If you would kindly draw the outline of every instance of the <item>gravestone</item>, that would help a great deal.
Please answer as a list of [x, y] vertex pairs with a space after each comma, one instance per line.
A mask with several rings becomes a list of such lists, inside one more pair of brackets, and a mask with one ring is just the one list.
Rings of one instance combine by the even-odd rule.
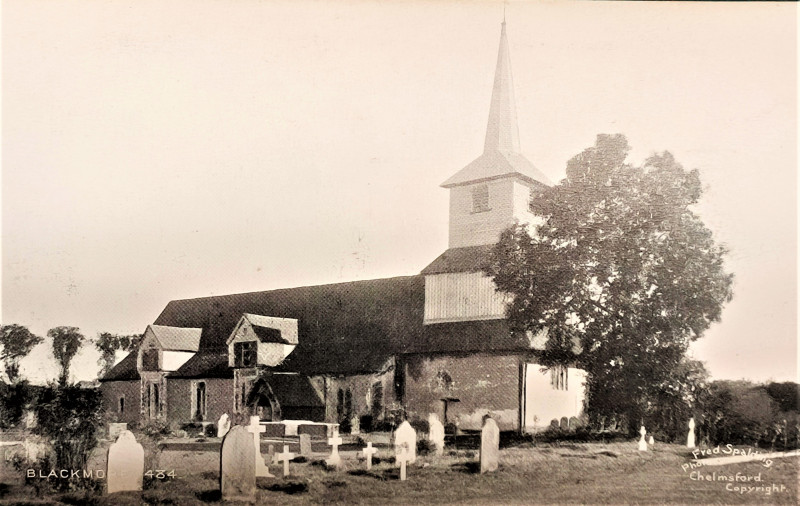
[[648, 449], [647, 443], [645, 439], [646, 431], [645, 427], [643, 425], [640, 430], [641, 439], [639, 441], [638, 446], [638, 450], [641, 451], [647, 451]]
[[687, 448], [696, 448], [695, 435], [695, 422], [693, 416], [689, 422], [689, 431], [687, 437]]
[[338, 436], [338, 429], [333, 435], [333, 437], [328, 439], [328, 443], [332, 448], [332, 452], [329, 458], [325, 461], [328, 466], [332, 467], [341, 468], [342, 462], [338, 448], [343, 442], [342, 438]]
[[568, 430], [569, 428], [569, 421], [567, 417], [562, 417], [560, 420], [560, 429], [563, 430]]
[[260, 418], [257, 416], [251, 416], [250, 420], [250, 424], [247, 428], [248, 432], [252, 433], [253, 443], [255, 454], [254, 453], [255, 471], [257, 477], [275, 477], [270, 472], [268, 466], [265, 462], [260, 450], [260, 434], [266, 431], [265, 427], [260, 424]]
[[444, 427], [435, 413], [431, 413], [429, 416], [429, 438], [435, 449], [435, 454], [442, 457], [444, 450], [445, 432]]
[[366, 447], [362, 450], [362, 452], [366, 459], [366, 466], [367, 470], [370, 470], [372, 466], [372, 460], [373, 456], [378, 450], [372, 446], [372, 442], [368, 442]]
[[354, 415], [351, 419], [351, 429], [350, 434], [353, 435], [359, 435], [360, 433], [360, 420], [358, 416]]
[[396, 461], [400, 466], [400, 481], [406, 481], [407, 477], [407, 464], [411, 461], [412, 455], [408, 442], [404, 442], [398, 446], [395, 446], [396, 452]]
[[290, 476], [289, 466], [289, 462], [295, 457], [294, 453], [289, 452], [289, 446], [284, 444], [282, 453], [277, 454], [277, 463], [283, 463], [283, 478]]
[[217, 428], [217, 437], [222, 438], [225, 436], [230, 429], [230, 419], [227, 413], [223, 413], [220, 417], [218, 421]]
[[403, 445], [407, 445], [409, 456], [409, 463], [414, 463], [416, 460], [416, 453], [417, 437], [416, 432], [408, 421], [403, 421], [394, 434], [394, 440], [395, 454], [398, 455], [401, 453], [401, 448]]
[[253, 435], [245, 426], [235, 425], [226, 435], [222, 443], [220, 463], [220, 488], [223, 501], [255, 501], [256, 487], [256, 470], [255, 466], [256, 458], [253, 443]]
[[581, 420], [576, 417], [571, 417], [569, 420], [569, 427], [572, 429], [576, 429], [581, 427]]
[[308, 434], [302, 434], [299, 436], [300, 450], [300, 455], [307, 456], [311, 455], [312, 451], [311, 442], [311, 436]]
[[143, 483], [144, 463], [144, 451], [142, 445], [137, 442], [133, 433], [125, 429], [120, 434], [116, 442], [110, 446], [108, 452], [106, 477], [107, 481], [107, 493], [130, 491], [141, 491]]
[[655, 441], [653, 436], [651, 435], [649, 439], [649, 445], [652, 446], [655, 444]]
[[559, 420], [557, 419], [553, 419], [550, 423], [550, 427], [553, 429], [559, 429]]
[[480, 472], [483, 473], [496, 471], [499, 464], [499, 428], [493, 418], [486, 418], [481, 433], [480, 462]]
[[29, 410], [25, 412], [25, 427], [28, 429], [32, 429], [37, 427], [37, 419], [34, 411]]

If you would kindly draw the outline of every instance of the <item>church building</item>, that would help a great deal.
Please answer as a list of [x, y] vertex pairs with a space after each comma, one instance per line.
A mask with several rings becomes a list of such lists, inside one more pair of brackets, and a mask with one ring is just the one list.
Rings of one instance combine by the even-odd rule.
[[570, 367], [543, 368], [537, 361], [546, 336], [512, 331], [505, 317], [506, 297], [483, 272], [484, 261], [503, 230], [515, 223], [536, 223], [528, 204], [533, 189], [552, 183], [521, 154], [507, 38], [503, 23], [483, 154], [440, 185], [450, 192], [448, 249], [421, 271], [420, 275], [171, 301], [145, 331], [140, 348], [123, 359], [101, 379], [106, 410], [119, 421], [141, 423], [158, 418], [176, 426], [189, 422], [216, 422], [223, 413], [258, 414], [263, 421], [307, 420], [348, 425], [357, 418], [363, 430], [391, 418], [425, 419], [436, 412], [441, 420], [465, 430], [480, 429], [484, 415], [490, 414], [502, 429], [524, 432], [549, 425], [551, 420], [581, 415], [585, 396], [585, 371]]

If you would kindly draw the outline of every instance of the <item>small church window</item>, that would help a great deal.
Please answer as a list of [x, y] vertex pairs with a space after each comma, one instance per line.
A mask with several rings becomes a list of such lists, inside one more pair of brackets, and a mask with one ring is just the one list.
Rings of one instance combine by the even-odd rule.
[[206, 414], [206, 386], [205, 382], [197, 382], [195, 389], [195, 408], [194, 419], [197, 421], [204, 421]]
[[566, 366], [561, 365], [557, 365], [550, 368], [551, 374], [551, 384], [553, 389], [560, 390], [568, 390], [568, 370]]
[[125, 403], [124, 395], [119, 398], [118, 408], [118, 412], [121, 414], [124, 413]]
[[344, 411], [344, 392], [340, 387], [337, 394], [337, 420], [342, 420]]
[[159, 384], [153, 384], [153, 408], [152, 412], [154, 416], [160, 415], [161, 409], [160, 405], [159, 390]]
[[485, 212], [490, 210], [489, 203], [489, 192], [488, 185], [484, 183], [476, 186], [472, 189], [472, 212], [475, 213]]
[[248, 341], [246, 342], [239, 342], [234, 344], [234, 358], [236, 367], [254, 367], [256, 364], [256, 341]]
[[371, 399], [372, 405], [371, 407], [372, 415], [375, 420], [379, 419], [383, 413], [383, 386], [380, 381], [374, 383], [372, 387], [372, 392]]

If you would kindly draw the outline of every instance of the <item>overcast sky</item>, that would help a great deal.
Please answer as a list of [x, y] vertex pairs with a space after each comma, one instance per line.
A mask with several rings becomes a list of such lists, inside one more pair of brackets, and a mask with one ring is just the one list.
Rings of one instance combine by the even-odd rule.
[[[314, 284], [416, 274], [447, 247], [448, 193], [438, 185], [482, 152], [503, 9], [500, 2], [107, 1], [9, 0], [2, 5], [2, 323], [21, 323], [40, 335], [57, 325], [79, 326], [85, 334], [142, 332], [170, 300]], [[637, 163], [655, 151], [670, 150], [686, 168], [699, 168], [707, 190], [698, 210], [717, 238], [732, 249], [726, 267], [736, 275], [735, 296], [718, 324], [692, 349], [716, 378], [792, 380], [797, 376], [796, 220], [797, 104], [796, 7], [793, 3], [510, 3], [506, 15], [523, 153], [555, 182], [563, 178], [566, 160], [593, 144], [597, 133], [624, 133], [633, 147], [630, 160]], [[40, 346], [24, 364], [24, 373], [35, 380], [56, 375], [49, 349]], [[79, 380], [96, 376], [96, 355], [83, 351], [72, 370]]]

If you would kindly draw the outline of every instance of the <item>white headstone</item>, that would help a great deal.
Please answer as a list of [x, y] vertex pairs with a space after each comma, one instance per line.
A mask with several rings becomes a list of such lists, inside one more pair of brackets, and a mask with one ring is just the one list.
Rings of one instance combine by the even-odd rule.
[[250, 424], [247, 428], [248, 432], [252, 433], [253, 443], [255, 453], [254, 455], [256, 477], [275, 477], [270, 472], [268, 467], [260, 451], [260, 434], [266, 431], [266, 428], [260, 424], [260, 418], [257, 416], [251, 416], [250, 420]]
[[133, 433], [125, 429], [120, 434], [116, 442], [110, 446], [108, 452], [106, 477], [108, 494], [127, 491], [141, 491], [143, 483], [144, 463], [144, 451], [142, 445], [137, 442]]
[[693, 416], [689, 422], [689, 429], [687, 437], [687, 448], [696, 448], [695, 435], [695, 422]]
[[342, 464], [341, 458], [339, 454], [338, 448], [343, 442], [342, 438], [338, 435], [338, 429], [333, 433], [333, 437], [328, 439], [328, 443], [332, 448], [332, 452], [328, 459], [325, 461], [328, 466], [340, 468]]
[[355, 435], [361, 434], [360, 433], [360, 420], [358, 416], [354, 415], [351, 419], [351, 429], [350, 434]]
[[429, 439], [435, 448], [435, 454], [442, 457], [444, 450], [445, 432], [444, 427], [435, 413], [431, 413], [429, 416]]
[[372, 446], [372, 442], [368, 442], [366, 446], [362, 451], [366, 459], [366, 466], [367, 470], [371, 469], [372, 465], [372, 460], [373, 456], [378, 450]]
[[394, 434], [394, 441], [395, 453], [397, 457], [402, 451], [402, 448], [405, 444], [409, 455], [408, 463], [414, 463], [416, 460], [416, 455], [417, 437], [416, 432], [408, 421], [403, 421]]
[[295, 457], [294, 453], [289, 452], [289, 446], [284, 444], [282, 453], [277, 454], [277, 463], [283, 462], [283, 476], [286, 477], [290, 475], [289, 468], [289, 462]]
[[653, 446], [655, 442], [654, 437], [651, 435], [649, 439], [649, 445]]
[[481, 433], [480, 462], [480, 469], [481, 473], [496, 471], [499, 464], [499, 428], [493, 418], [486, 418]]
[[253, 434], [245, 427], [237, 425], [228, 432], [222, 442], [220, 465], [220, 486], [223, 501], [254, 501], [256, 492], [256, 478], [255, 467], [256, 457], [253, 445]]
[[641, 437], [638, 444], [638, 450], [641, 451], [647, 451], [648, 449], [647, 443], [645, 439], [645, 436], [647, 432], [645, 427], [643, 425], [640, 430], [640, 433]]
[[304, 434], [299, 434], [300, 454], [304, 456], [308, 456], [312, 454], [311, 438], [310, 434]]
[[217, 437], [221, 438], [225, 436], [230, 429], [230, 421], [229, 417], [227, 413], [223, 413], [220, 417], [218, 421], [217, 428]]

